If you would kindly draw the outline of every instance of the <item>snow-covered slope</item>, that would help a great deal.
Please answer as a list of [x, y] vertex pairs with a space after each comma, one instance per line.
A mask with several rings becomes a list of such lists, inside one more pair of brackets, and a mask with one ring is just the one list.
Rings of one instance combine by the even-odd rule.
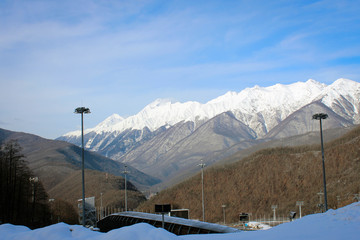
[[318, 97], [317, 99], [321, 99], [321, 101], [339, 115], [343, 117], [348, 120], [352, 121], [355, 123], [360, 123], [360, 91], [359, 84], [360, 83], [345, 79], [338, 79], [332, 84], [325, 88]]

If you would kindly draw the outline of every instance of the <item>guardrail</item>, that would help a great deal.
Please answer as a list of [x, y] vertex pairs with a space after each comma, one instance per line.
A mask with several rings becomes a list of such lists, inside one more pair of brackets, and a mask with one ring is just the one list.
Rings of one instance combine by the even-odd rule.
[[[229, 227], [221, 225], [193, 220], [180, 218], [176, 217], [164, 216], [164, 229], [177, 235], [196, 234], [219, 233], [228, 233], [241, 231], [238, 229]], [[157, 214], [146, 213], [136, 212], [122, 212], [110, 215], [102, 219], [97, 222], [97, 226], [101, 232], [107, 232], [113, 229], [131, 225], [138, 223], [144, 222], [152, 225], [156, 227], [162, 227], [162, 216]]]

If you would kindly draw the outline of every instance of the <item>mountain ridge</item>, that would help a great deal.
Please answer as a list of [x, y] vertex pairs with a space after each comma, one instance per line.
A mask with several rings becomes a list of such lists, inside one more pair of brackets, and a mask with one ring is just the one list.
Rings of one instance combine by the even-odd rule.
[[[319, 123], [311, 118], [314, 113], [323, 112], [328, 113], [329, 117], [323, 126], [324, 130], [331, 128], [348, 127], [360, 123], [360, 83], [346, 79], [339, 79], [329, 85], [312, 80], [285, 85], [279, 84], [268, 87], [256, 86], [252, 88], [247, 88], [239, 92], [229, 92], [204, 104], [196, 102], [175, 103], [159, 99], [148, 105], [137, 114], [126, 119], [114, 115], [94, 128], [86, 130], [84, 136], [87, 148], [117, 161], [131, 165], [148, 174], [165, 181], [177, 176], [186, 175], [183, 171], [195, 171], [193, 167], [201, 161], [210, 165], [214, 163], [214, 155], [223, 156], [222, 152], [234, 146], [239, 150], [270, 140], [289, 137], [309, 132], [318, 131]], [[57, 139], [70, 142], [79, 145], [81, 138], [77, 134], [69, 133]], [[121, 132], [119, 126], [124, 126], [129, 122], [134, 123], [133, 127], [129, 127]], [[140, 129], [136, 129], [142, 124], [153, 124]], [[114, 132], [105, 132], [111, 128]], [[156, 131], [154, 126], [160, 126]], [[108, 123], [114, 123], [111, 127]]]
[[[148, 105], [137, 114], [127, 118], [123, 118], [117, 114], [112, 115], [93, 128], [86, 129], [84, 133], [95, 132], [99, 134], [105, 132], [120, 132], [129, 129], [141, 130], [146, 127], [153, 131], [163, 126], [172, 126], [181, 121], [191, 121], [195, 122], [199, 120], [209, 119], [223, 112], [238, 110], [245, 114], [252, 114], [256, 112], [260, 112], [264, 110], [264, 103], [267, 109], [271, 109], [273, 105], [279, 106], [284, 104], [291, 105], [290, 109], [286, 109], [281, 117], [281, 120], [290, 113], [313, 101], [322, 98], [330, 92], [334, 92], [345, 93], [340, 89], [346, 86], [347, 94], [357, 88], [359, 88], [359, 83], [348, 79], [340, 78], [330, 85], [326, 85], [311, 79], [305, 82], [298, 82], [288, 85], [278, 84], [268, 87], [262, 87], [256, 86], [252, 88], [246, 88], [238, 93], [230, 91], [204, 104], [198, 102], [190, 101], [183, 103], [178, 102], [172, 103], [171, 101], [163, 99], [158, 99]], [[62, 135], [65, 137], [76, 136], [80, 136], [80, 131], [74, 131]], [[324, 101], [325, 105], [331, 106], [334, 96], [327, 96], [331, 99]], [[356, 107], [356, 112], [359, 113], [359, 107]], [[360, 96], [359, 91], [356, 96]], [[259, 103], [259, 98], [263, 98]], [[112, 122], [114, 124], [104, 124]]]

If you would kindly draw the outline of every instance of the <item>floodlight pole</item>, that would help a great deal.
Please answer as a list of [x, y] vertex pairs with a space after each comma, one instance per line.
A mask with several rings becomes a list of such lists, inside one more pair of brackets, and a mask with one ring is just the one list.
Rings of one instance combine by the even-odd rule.
[[303, 204], [304, 206], [304, 201], [298, 201], [297, 200], [296, 205], [299, 206], [299, 218], [302, 218], [302, 208], [301, 208]]
[[37, 184], [39, 180], [38, 177], [30, 177], [29, 180], [31, 182], [32, 186], [32, 224], [34, 224], [35, 207], [35, 200], [36, 200], [35, 196], [36, 192], [35, 189]]
[[125, 170], [122, 172], [125, 176], [125, 211], [127, 211], [127, 175], [129, 172], [127, 170], [127, 165], [125, 165]]
[[90, 113], [90, 112], [89, 108], [81, 107], [79, 107], [75, 109], [75, 113], [80, 114], [81, 114], [81, 127], [82, 145], [82, 225], [85, 226], [85, 185], [84, 168], [84, 136], [83, 117], [84, 113], [86, 114]]
[[203, 169], [205, 166], [205, 165], [202, 160], [201, 163], [199, 165], [201, 168], [201, 176], [202, 192], [202, 216], [204, 223], [205, 221], [205, 212], [204, 197], [204, 178]]
[[273, 211], [273, 221], [276, 221], [276, 210], [278, 207], [278, 205], [272, 205], [271, 207]]
[[103, 193], [101, 191], [100, 196], [100, 219], [104, 218], [103, 217], [103, 200], [102, 202], [103, 198], [102, 200]]
[[313, 115], [313, 119], [321, 121], [320, 122], [320, 127], [321, 145], [322, 159], [323, 177], [324, 193], [325, 211], [325, 212], [328, 210], [327, 199], [326, 180], [325, 167], [324, 152], [323, 141], [322, 124], [322, 119], [324, 119], [328, 118], [328, 115], [323, 113], [320, 113]]
[[226, 205], [224, 205], [226, 204], [222, 205], [223, 213], [224, 225], [226, 225], [226, 213], [225, 208], [226, 210]]

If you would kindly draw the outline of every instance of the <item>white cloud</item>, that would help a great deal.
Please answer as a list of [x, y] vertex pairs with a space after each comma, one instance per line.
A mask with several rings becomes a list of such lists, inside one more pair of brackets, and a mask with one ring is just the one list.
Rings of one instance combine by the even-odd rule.
[[[269, 85], [284, 81], [288, 82], [308, 80], [311, 76], [320, 81], [341, 75], [353, 76], [352, 80], [359, 80], [358, 64], [350, 61], [343, 63], [342, 58], [359, 57], [360, 45], [359, 39], [360, 27], [354, 23], [359, 19], [359, 6], [349, 1], [318, 1], [314, 3], [285, 1], [133, 1], [9, 1], [0, 3], [0, 21], [7, 24], [0, 25], [0, 85], [5, 94], [0, 98], [8, 105], [0, 107], [0, 115], [7, 117], [1, 120], [8, 122], [18, 114], [14, 111], [10, 114], [8, 110], [24, 106], [29, 116], [37, 122], [47, 121], [38, 117], [43, 109], [55, 107], [62, 113], [83, 101], [97, 108], [97, 112], [110, 113], [116, 107], [121, 115], [134, 114], [149, 102], [159, 97], [173, 97], [191, 100], [191, 93], [193, 98], [205, 100], [216, 93], [231, 90], [238, 91], [251, 85]], [[120, 104], [131, 99], [131, 104]], [[11, 89], [16, 89], [16, 94], [11, 94]], [[108, 116], [98, 116], [99, 121]]]

